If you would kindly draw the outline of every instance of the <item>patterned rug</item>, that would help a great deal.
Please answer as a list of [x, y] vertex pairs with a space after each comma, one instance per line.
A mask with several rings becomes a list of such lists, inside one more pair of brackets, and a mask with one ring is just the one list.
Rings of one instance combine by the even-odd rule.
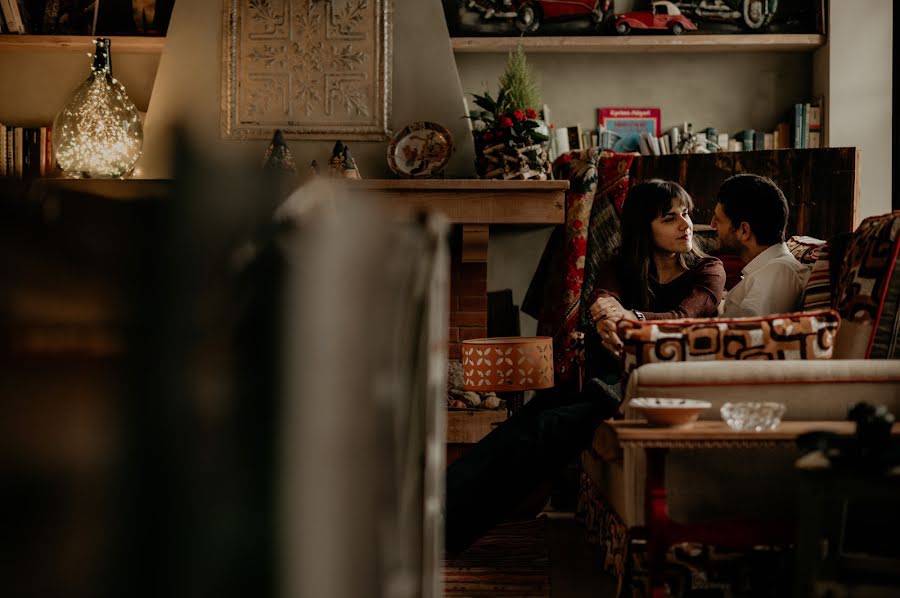
[[550, 573], [548, 553], [546, 543], [546, 521], [544, 518], [501, 524], [463, 553], [444, 562], [444, 597], [514, 596], [524, 598], [548, 598], [550, 594]]

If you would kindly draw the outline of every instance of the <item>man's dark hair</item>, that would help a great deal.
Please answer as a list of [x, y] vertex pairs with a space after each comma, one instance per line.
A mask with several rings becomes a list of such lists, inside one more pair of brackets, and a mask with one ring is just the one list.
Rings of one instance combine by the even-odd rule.
[[784, 194], [774, 182], [767, 177], [751, 174], [738, 174], [727, 179], [721, 186], [717, 195], [717, 200], [725, 214], [731, 221], [732, 225], [736, 228], [743, 222], [747, 222], [760, 245], [772, 245], [783, 242], [789, 213], [788, 205]]

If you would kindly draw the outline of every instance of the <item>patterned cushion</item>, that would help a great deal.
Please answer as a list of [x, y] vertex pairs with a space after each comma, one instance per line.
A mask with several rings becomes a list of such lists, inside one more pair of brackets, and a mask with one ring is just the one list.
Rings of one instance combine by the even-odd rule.
[[842, 358], [894, 358], [898, 356], [898, 297], [900, 293], [900, 279], [895, 268], [900, 247], [900, 211], [889, 214], [866, 218], [855, 231], [847, 247], [840, 276], [835, 289], [835, 306], [845, 323], [845, 333], [849, 333], [840, 345], [836, 353]]
[[770, 360], [801, 359], [827, 359], [832, 357], [834, 341], [840, 322], [839, 314], [829, 309], [810, 313], [784, 314], [761, 317], [660, 320], [637, 322], [622, 320], [617, 329], [624, 345], [624, 369], [626, 376], [642, 364], [654, 362], [757, 359]]
[[796, 235], [789, 238], [786, 242], [788, 248], [797, 260], [805, 264], [813, 264], [817, 261], [820, 251], [827, 246], [827, 242], [813, 237]]
[[830, 256], [830, 246], [826, 244], [817, 249], [818, 257], [813, 266], [804, 291], [802, 311], [806, 312], [830, 308], [832, 304], [832, 286]]

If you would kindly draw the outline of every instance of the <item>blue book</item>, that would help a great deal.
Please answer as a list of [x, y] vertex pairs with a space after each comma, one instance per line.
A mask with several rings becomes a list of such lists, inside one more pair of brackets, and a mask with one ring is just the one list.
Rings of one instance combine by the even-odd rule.
[[793, 129], [793, 148], [803, 148], [803, 116], [804, 112], [802, 103], [798, 103], [794, 105], [794, 112], [792, 121]]

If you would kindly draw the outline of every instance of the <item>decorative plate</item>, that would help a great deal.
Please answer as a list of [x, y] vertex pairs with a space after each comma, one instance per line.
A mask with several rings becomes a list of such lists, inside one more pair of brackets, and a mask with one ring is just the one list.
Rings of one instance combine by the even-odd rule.
[[453, 150], [453, 143], [451, 134], [445, 127], [431, 122], [413, 122], [394, 136], [387, 150], [387, 155], [389, 166], [393, 172], [401, 176], [412, 177], [427, 177], [436, 175], [447, 163]]

